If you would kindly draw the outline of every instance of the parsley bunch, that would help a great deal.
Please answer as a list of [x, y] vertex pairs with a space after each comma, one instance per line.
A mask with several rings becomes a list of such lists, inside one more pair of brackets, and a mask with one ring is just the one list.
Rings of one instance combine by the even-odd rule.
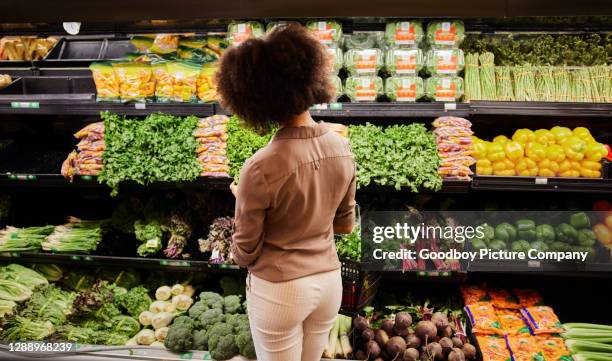
[[112, 195], [116, 195], [121, 181], [132, 181], [144, 185], [159, 181], [186, 181], [196, 179], [201, 170], [201, 166], [196, 157], [197, 143], [193, 136], [193, 132], [199, 119], [194, 116], [184, 118], [161, 114], [151, 114], [142, 120], [138, 119], [128, 118], [107, 112], [103, 112], [102, 117], [105, 127], [105, 140], [106, 148], [103, 155], [104, 161], [104, 167], [98, 179], [112, 188]]
[[357, 183], [358, 187], [375, 184], [384, 186], [389, 185], [399, 190], [403, 187], [408, 187], [414, 192], [418, 192], [420, 188], [439, 190], [442, 184], [438, 171], [441, 161], [438, 155], [435, 137], [433, 133], [428, 131], [423, 124], [415, 123], [408, 125], [394, 125], [385, 128], [368, 123], [364, 125], [351, 125], [349, 129], [349, 136], [357, 166]]

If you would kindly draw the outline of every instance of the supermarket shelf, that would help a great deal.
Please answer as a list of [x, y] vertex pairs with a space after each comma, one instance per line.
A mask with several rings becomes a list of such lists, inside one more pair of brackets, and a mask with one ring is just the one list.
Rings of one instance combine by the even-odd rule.
[[516, 177], [484, 176], [474, 176], [471, 186], [471, 189], [476, 191], [480, 190], [503, 191], [546, 191], [569, 192], [589, 192], [612, 193], [612, 179], [565, 178]]
[[608, 117], [612, 117], [612, 104], [606, 103], [569, 103], [547, 102], [508, 102], [486, 101], [472, 101], [469, 105], [471, 115], [485, 114], [502, 115], [535, 115], [558, 116], [579, 116]]
[[428, 103], [390, 103], [380, 102], [378, 103], [339, 103], [325, 104], [311, 109], [311, 115], [318, 117], [366, 117], [370, 118], [375, 117], [425, 117], [454, 116], [464, 117], [469, 115], [469, 108], [467, 104], [445, 103], [438, 102]]
[[156, 269], [183, 271], [200, 271], [224, 273], [243, 273], [246, 271], [234, 265], [214, 265], [202, 260], [161, 259], [134, 257], [122, 257], [74, 254], [58, 254], [42, 252], [13, 252], [9, 253], [0, 253], [0, 262], [13, 262], [44, 263], [63, 264], [85, 266], [116, 266], [117, 264], [128, 265], [135, 268]]
[[608, 278], [612, 277], [612, 264], [600, 263], [592, 263], [588, 262], [584, 263], [559, 262], [551, 261], [481, 261], [475, 262], [468, 263], [468, 274], [482, 273], [499, 274], [518, 274], [538, 276], [546, 275], [549, 276], [570, 277], [585, 278]]

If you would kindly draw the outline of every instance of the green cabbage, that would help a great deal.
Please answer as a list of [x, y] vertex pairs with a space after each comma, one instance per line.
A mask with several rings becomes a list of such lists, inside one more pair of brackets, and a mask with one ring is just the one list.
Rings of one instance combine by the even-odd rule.
[[372, 48], [368, 49], [354, 49], [350, 50], [345, 53], [344, 65], [351, 75], [355, 76], [368, 75], [375, 75], [383, 66], [383, 52], [379, 49]]
[[385, 79], [385, 92], [387, 96], [391, 101], [406, 102], [413, 102], [423, 97], [424, 95], [424, 86], [422, 78], [415, 76], [396, 76]]
[[264, 35], [264, 27], [261, 23], [253, 21], [248, 21], [246, 22], [231, 22], [228, 26], [228, 42], [233, 45], [237, 45], [250, 38], [255, 38], [260, 37]]
[[393, 22], [386, 23], [385, 34], [385, 40], [387, 45], [391, 47], [418, 47], [423, 38], [423, 28], [422, 23], [415, 21], [397, 21]]
[[458, 49], [432, 49], [427, 52], [425, 68], [430, 75], [456, 75], [464, 69], [465, 63], [463, 50]]
[[445, 47], [458, 47], [463, 41], [465, 37], [465, 28], [463, 22], [458, 20], [444, 20], [440, 21], [434, 21], [429, 23], [427, 27], [427, 34], [426, 34], [428, 43], [434, 47], [440, 48]]
[[336, 45], [336, 46], [340, 44], [343, 36], [342, 26], [339, 22], [335, 21], [309, 21], [306, 26], [311, 32], [319, 41], [325, 45], [329, 46]]
[[463, 78], [455, 76], [445, 77], [434, 76], [425, 80], [425, 92], [427, 97], [432, 100], [437, 101], [451, 102], [459, 100], [463, 94]]
[[418, 74], [424, 65], [424, 57], [421, 49], [389, 49], [385, 55], [385, 68], [393, 75]]
[[342, 49], [330, 47], [326, 49], [328, 54], [332, 57], [333, 57], [333, 74], [337, 75], [339, 71], [343, 67], [344, 63], [344, 57]]
[[375, 101], [378, 96], [382, 95], [384, 91], [383, 80], [377, 76], [359, 76], [355, 77], [349, 77], [346, 79], [344, 92], [349, 97], [351, 101]]

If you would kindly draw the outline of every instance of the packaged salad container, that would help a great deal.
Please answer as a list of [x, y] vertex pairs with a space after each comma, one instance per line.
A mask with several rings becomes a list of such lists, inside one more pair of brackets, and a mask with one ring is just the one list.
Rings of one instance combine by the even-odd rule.
[[344, 63], [344, 55], [342, 49], [333, 47], [330, 47], [326, 49], [326, 50], [330, 57], [332, 57], [333, 65], [333, 74], [337, 75], [340, 70], [343, 67]]
[[425, 93], [428, 98], [434, 101], [449, 102], [453, 102], [457, 101], [462, 97], [464, 89], [463, 85], [463, 81], [462, 77], [452, 76], [445, 77], [441, 76], [434, 76], [425, 80]]
[[377, 76], [356, 76], [354, 77], [348, 77], [345, 82], [344, 93], [349, 97], [351, 101], [355, 102], [370, 101], [368, 102], [376, 101], [377, 97], [381, 96], [384, 92], [383, 80]]
[[376, 75], [383, 66], [384, 65], [382, 52], [380, 49], [373, 48], [369, 49], [351, 49], [345, 53], [344, 64], [345, 68], [354, 76], [365, 75]]
[[385, 59], [385, 68], [393, 75], [411, 75], [418, 74], [424, 65], [424, 57], [421, 49], [391, 49], [386, 52]]
[[459, 20], [445, 20], [443, 21], [433, 21], [428, 24], [427, 29], [427, 41], [431, 46], [441, 48], [458, 47], [463, 41], [465, 37], [465, 30], [464, 23]]
[[268, 23], [266, 26], [266, 34], [270, 33], [278, 27], [281, 27], [289, 25], [301, 25], [299, 22], [295, 21], [275, 21]]
[[464, 52], [459, 49], [432, 49], [427, 52], [425, 67], [428, 73], [434, 75], [456, 75], [464, 69], [465, 65]]
[[344, 93], [344, 92], [341, 79], [337, 76], [335, 76], [335, 75], [331, 77], [332, 83], [334, 87], [335, 91], [333, 100], [331, 101], [336, 102]]
[[227, 41], [232, 45], [238, 45], [248, 39], [253, 38], [260, 37], [264, 35], [264, 27], [261, 23], [253, 21], [249, 21], [245, 22], [233, 22], [228, 25], [228, 34]]
[[306, 26], [317, 39], [323, 44], [327, 46], [337, 46], [341, 45], [342, 37], [343, 37], [342, 26], [339, 22], [335, 21], [309, 21]]
[[396, 21], [387, 23], [385, 29], [385, 41], [388, 46], [394, 48], [417, 48], [423, 39], [423, 27], [421, 22], [415, 21], [401, 20], [403, 21]]
[[384, 33], [379, 31], [358, 31], [351, 34], [345, 34], [343, 37], [343, 42], [344, 48], [348, 50], [353, 49], [362, 49], [377, 48], [381, 48], [385, 46], [384, 37]]
[[417, 76], [395, 76], [385, 79], [385, 93], [390, 100], [396, 102], [415, 102], [424, 96], [424, 88], [423, 79]]

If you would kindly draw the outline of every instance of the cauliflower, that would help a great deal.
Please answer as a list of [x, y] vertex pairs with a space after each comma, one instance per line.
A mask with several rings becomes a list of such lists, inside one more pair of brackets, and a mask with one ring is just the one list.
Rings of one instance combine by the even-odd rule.
[[200, 296], [200, 301], [207, 305], [209, 307], [207, 308], [218, 309], [223, 309], [224, 301], [223, 297], [217, 293], [211, 292], [201, 292], [199, 298]]
[[226, 314], [232, 314], [239, 313], [241, 310], [241, 297], [236, 295], [229, 295], [231, 296], [226, 296], [224, 299], [224, 309]]
[[195, 303], [190, 307], [188, 312], [190, 317], [193, 319], [199, 319], [200, 315], [205, 311], [209, 309], [209, 308], [204, 302], [200, 301], [199, 301]]
[[214, 309], [210, 309], [205, 311], [201, 314], [199, 319], [201, 324], [201, 327], [206, 330], [210, 329], [212, 327], [216, 324], [224, 321], [225, 319], [223, 314], [221, 310], [216, 308]]
[[240, 333], [235, 336], [235, 342], [239, 350], [240, 355], [244, 356], [248, 359], [256, 359], [256, 354], [254, 345], [250, 331], [245, 331]]
[[195, 331], [193, 334], [193, 349], [197, 350], [204, 351], [208, 350], [208, 338], [206, 330], [198, 330], [200, 331]]
[[177, 326], [172, 326], [169, 330], [164, 341], [164, 346], [168, 349], [174, 352], [178, 352], [188, 350], [192, 348], [193, 341], [192, 334], [192, 329], [185, 325], [181, 325]]

